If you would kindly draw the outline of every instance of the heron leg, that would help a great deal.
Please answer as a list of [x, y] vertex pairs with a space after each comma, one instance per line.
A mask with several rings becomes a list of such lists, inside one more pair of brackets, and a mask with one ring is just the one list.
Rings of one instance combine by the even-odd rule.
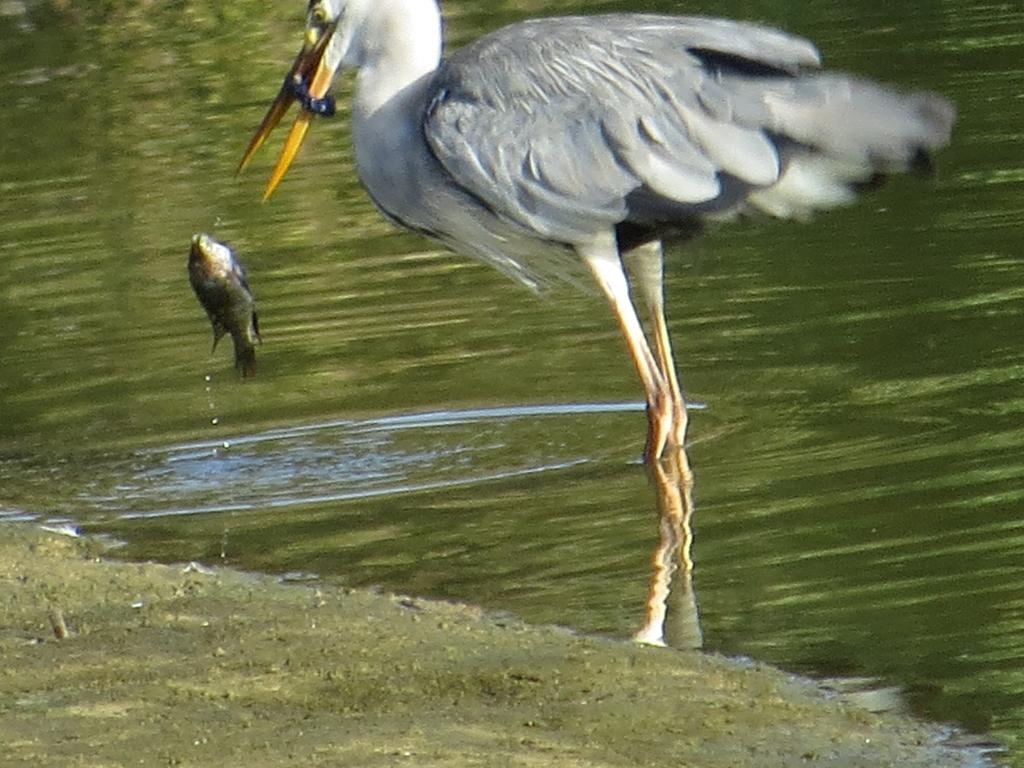
[[585, 245], [578, 245], [577, 249], [613, 308], [636, 369], [644, 388], [647, 402], [648, 436], [643, 458], [649, 463], [660, 458], [673, 428], [673, 405], [671, 392], [657, 361], [648, 344], [630, 297], [629, 284], [625, 274], [614, 233], [609, 233]]
[[629, 265], [635, 289], [649, 314], [657, 365], [663, 379], [669, 388], [672, 410], [671, 431], [670, 438], [673, 445], [683, 449], [688, 418], [684, 399], [679, 383], [664, 311], [663, 250], [661, 241], [655, 241], [636, 247], [623, 255]]

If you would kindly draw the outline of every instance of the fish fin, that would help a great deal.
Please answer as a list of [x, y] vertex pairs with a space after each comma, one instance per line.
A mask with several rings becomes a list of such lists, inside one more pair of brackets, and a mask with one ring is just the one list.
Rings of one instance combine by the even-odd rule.
[[211, 355], [215, 351], [220, 340], [225, 334], [226, 330], [223, 326], [216, 322], [213, 322], [213, 341], [211, 349]]

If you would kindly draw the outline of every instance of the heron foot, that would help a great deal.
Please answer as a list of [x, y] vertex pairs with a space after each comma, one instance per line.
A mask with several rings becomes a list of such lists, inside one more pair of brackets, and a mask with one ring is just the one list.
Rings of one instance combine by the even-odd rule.
[[334, 96], [328, 95], [321, 98], [310, 95], [308, 83], [303, 78], [297, 75], [286, 79], [286, 87], [289, 92], [301, 105], [305, 111], [325, 117], [334, 117], [336, 113], [336, 102]]
[[643, 456], [646, 464], [654, 464], [667, 454], [672, 455], [676, 452], [685, 450], [685, 440], [688, 421], [688, 416], [684, 401], [680, 398], [660, 394], [647, 406], [648, 434]]
[[673, 414], [671, 401], [661, 393], [656, 393], [652, 400], [648, 402], [646, 411], [648, 423], [648, 430], [647, 439], [644, 450], [644, 462], [650, 464], [659, 460], [662, 456], [672, 431]]

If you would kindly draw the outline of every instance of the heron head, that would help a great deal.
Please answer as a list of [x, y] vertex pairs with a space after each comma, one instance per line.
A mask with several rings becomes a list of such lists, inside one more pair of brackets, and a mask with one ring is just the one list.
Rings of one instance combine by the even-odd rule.
[[237, 170], [243, 170], [295, 101], [299, 101], [302, 108], [293, 125], [264, 192], [264, 200], [269, 198], [291, 165], [305, 137], [314, 114], [334, 114], [333, 100], [327, 95], [336, 73], [343, 68], [364, 68], [375, 71], [388, 70], [399, 80], [409, 74], [415, 75], [436, 68], [441, 48], [441, 16], [437, 0], [310, 0], [303, 44], [278, 93], [248, 145]]
[[312, 115], [316, 112], [333, 112], [333, 102], [326, 97], [337, 71], [352, 63], [354, 23], [368, 4], [366, 0], [310, 0], [303, 44], [279, 91], [249, 143], [238, 168], [239, 173], [243, 170], [295, 101], [300, 100], [303, 107], [293, 125], [264, 192], [264, 201], [270, 197], [290, 167], [306, 135]]

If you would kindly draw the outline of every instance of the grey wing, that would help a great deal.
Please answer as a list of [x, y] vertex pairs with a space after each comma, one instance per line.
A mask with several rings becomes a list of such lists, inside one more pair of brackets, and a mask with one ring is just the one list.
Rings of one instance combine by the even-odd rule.
[[[600, 229], [624, 222], [665, 222], [730, 211], [749, 202], [778, 215], [798, 215], [804, 209], [841, 202], [851, 183], [910, 162], [920, 146], [936, 146], [948, 139], [952, 108], [927, 94], [908, 108], [899, 95], [858, 80], [815, 72], [819, 56], [811, 43], [761, 26], [697, 17], [614, 15], [536, 20], [504, 28], [455, 53], [438, 71], [434, 96], [424, 116], [424, 132], [431, 149], [452, 177], [496, 212], [559, 242], [579, 242]], [[835, 161], [803, 173], [815, 178], [786, 186], [778, 184], [796, 159], [823, 155]], [[880, 112], [902, 104], [894, 116], [866, 116], [852, 132], [843, 128], [863, 102]]]

